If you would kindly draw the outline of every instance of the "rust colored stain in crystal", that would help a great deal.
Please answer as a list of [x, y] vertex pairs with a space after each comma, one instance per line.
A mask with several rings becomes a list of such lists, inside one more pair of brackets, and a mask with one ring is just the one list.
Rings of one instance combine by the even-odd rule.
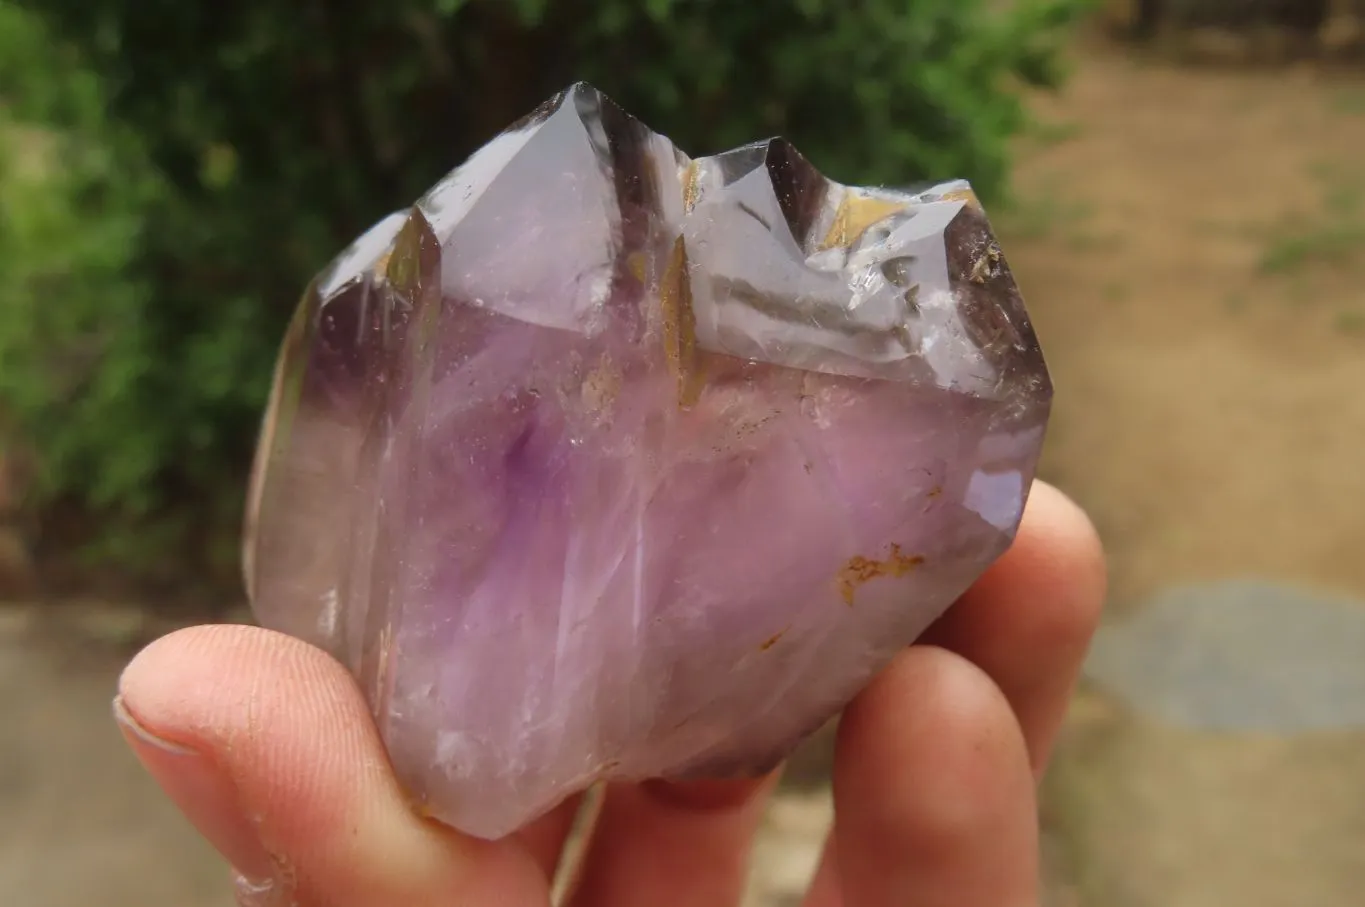
[[982, 209], [982, 205], [978, 197], [975, 192], [969, 189], [958, 189], [943, 194], [941, 201], [949, 202], [952, 201], [962, 201], [978, 209]]
[[688, 214], [694, 209], [700, 195], [699, 179], [700, 173], [700, 165], [694, 161], [687, 166], [683, 180], [684, 188], [683, 198], [685, 210]]
[[887, 558], [879, 560], [856, 555], [848, 561], [840, 572], [838, 577], [841, 595], [846, 604], [853, 605], [856, 591], [863, 584], [879, 577], [902, 577], [925, 561], [924, 556], [904, 554], [899, 545], [892, 544]]
[[598, 364], [585, 376], [581, 389], [582, 404], [588, 413], [599, 420], [610, 419], [611, 411], [620, 393], [623, 380], [622, 371], [605, 353]]
[[970, 275], [970, 281], [979, 284], [984, 284], [988, 278], [998, 276], [999, 270], [997, 266], [1000, 262], [1002, 257], [1000, 249], [993, 245], [988, 247], [982, 255], [973, 264]]
[[904, 203], [849, 192], [845, 194], [835, 214], [833, 223], [820, 245], [820, 250], [844, 247], [857, 240], [869, 227], [907, 208]]
[[647, 262], [644, 253], [638, 252], [634, 252], [626, 257], [626, 268], [631, 275], [638, 283], [645, 284], [647, 277]]
[[698, 366], [698, 353], [687, 252], [683, 237], [679, 236], [675, 241], [661, 282], [660, 297], [664, 351], [668, 366], [677, 383], [677, 400], [680, 408], [688, 408], [698, 400], [701, 388]]
[[786, 633], [788, 629], [784, 629], [776, 633], [763, 642], [760, 646], [760, 651], [767, 651], [777, 644]]
[[392, 257], [393, 250], [389, 249], [382, 253], [376, 260], [374, 264], [370, 270], [377, 275], [386, 275], [389, 263]]

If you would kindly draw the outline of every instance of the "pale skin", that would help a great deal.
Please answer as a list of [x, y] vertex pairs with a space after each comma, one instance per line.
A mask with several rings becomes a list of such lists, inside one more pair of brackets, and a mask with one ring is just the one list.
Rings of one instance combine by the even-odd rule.
[[[1053, 487], [1037, 483], [1015, 545], [921, 641], [901, 654], [846, 710], [839, 732], [834, 773], [835, 823], [804, 907], [1037, 907], [1040, 898], [1036, 793], [1105, 596], [1102, 546], [1085, 514]], [[240, 904], [258, 907], [545, 907], [576, 802], [568, 803], [509, 839], [493, 843], [473, 840], [417, 816], [395, 780], [361, 696], [344, 668], [313, 647], [268, 631], [239, 625], [187, 629], [156, 641], [136, 657], [122, 675], [114, 712], [129, 744], [177, 805], [232, 866]], [[740, 901], [749, 847], [775, 776], [749, 781], [617, 786], [608, 790], [571, 896], [569, 907], [728, 907]]]

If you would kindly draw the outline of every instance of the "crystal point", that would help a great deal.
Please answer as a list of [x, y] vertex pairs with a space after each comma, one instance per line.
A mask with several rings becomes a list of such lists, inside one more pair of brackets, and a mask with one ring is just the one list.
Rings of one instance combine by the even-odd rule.
[[426, 812], [474, 836], [502, 837], [594, 781], [760, 772], [835, 713], [899, 650], [914, 640], [1008, 546], [1020, 518], [1047, 424], [1052, 385], [1015, 283], [976, 198], [962, 181], [911, 191], [846, 187], [830, 180], [780, 138], [693, 160], [586, 84], [574, 85], [485, 145], [407, 211], [382, 220], [312, 282], [285, 339], [253, 475], [246, 542], [247, 584], [259, 621], [323, 647], [357, 677], [403, 785]]

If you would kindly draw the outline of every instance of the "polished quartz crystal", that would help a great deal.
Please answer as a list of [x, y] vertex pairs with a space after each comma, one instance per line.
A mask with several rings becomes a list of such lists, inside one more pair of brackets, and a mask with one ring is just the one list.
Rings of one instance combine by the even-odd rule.
[[261, 623], [320, 645], [354, 672], [403, 784], [421, 810], [477, 837], [501, 837], [596, 780], [737, 775], [766, 770], [832, 715], [955, 600], [1009, 544], [1021, 515], [1046, 426], [1052, 387], [1018, 290], [976, 197], [962, 181], [906, 192], [834, 184], [782, 139], [692, 160], [587, 85], [578, 84], [496, 137], [407, 211], [382, 219], [311, 284], [285, 339], [253, 477], [246, 552], [249, 595]]

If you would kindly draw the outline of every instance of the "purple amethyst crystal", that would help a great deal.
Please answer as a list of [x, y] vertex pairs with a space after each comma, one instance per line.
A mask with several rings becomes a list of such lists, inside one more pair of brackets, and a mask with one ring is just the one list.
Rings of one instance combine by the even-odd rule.
[[740, 774], [768, 768], [837, 711], [900, 649], [914, 640], [1009, 544], [1023, 509], [1046, 426], [1052, 386], [1018, 291], [976, 198], [962, 181], [911, 193], [846, 187], [824, 178], [788, 144], [778, 139], [692, 160], [587, 85], [575, 85], [494, 139], [407, 211], [380, 221], [311, 284], [285, 340], [254, 474], [246, 555], [250, 595], [260, 622], [324, 647], [353, 671], [371, 706], [400, 780], [427, 813], [477, 837], [502, 837], [595, 780]]

